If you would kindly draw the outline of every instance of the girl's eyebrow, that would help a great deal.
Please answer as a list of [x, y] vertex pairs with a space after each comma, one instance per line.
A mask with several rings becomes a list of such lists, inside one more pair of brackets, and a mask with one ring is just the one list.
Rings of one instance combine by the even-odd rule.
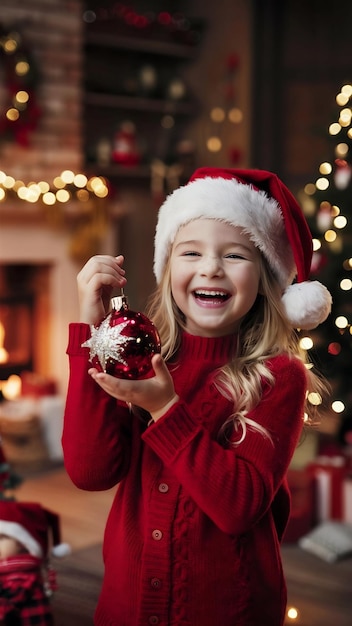
[[186, 241], [182, 241], [177, 244], [176, 243], [175, 249], [179, 247], [179, 246], [186, 245], [196, 245], [202, 242], [198, 241], [199, 240], [188, 240]]

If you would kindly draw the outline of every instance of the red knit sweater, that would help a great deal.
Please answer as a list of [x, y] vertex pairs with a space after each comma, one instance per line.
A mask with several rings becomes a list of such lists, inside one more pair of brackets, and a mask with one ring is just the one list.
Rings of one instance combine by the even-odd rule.
[[279, 543], [289, 515], [289, 497], [285, 475], [301, 431], [306, 381], [305, 367], [297, 360], [282, 356], [272, 359], [270, 367], [276, 379], [276, 387], [265, 386], [263, 400], [249, 416], [265, 427], [271, 435], [272, 442], [256, 431], [248, 430], [245, 440], [236, 448], [221, 445], [217, 438], [219, 428], [231, 411], [231, 404], [219, 394], [212, 381], [213, 370], [228, 360], [233, 347], [228, 337], [211, 339], [184, 335], [178, 366], [171, 371], [180, 400], [158, 422], [148, 427], [140, 417], [130, 414], [128, 408], [106, 394], [88, 375], [88, 350], [80, 345], [89, 337], [89, 325], [71, 324], [69, 341], [70, 375], [64, 423], [63, 446], [67, 472], [77, 487], [88, 490], [103, 490], [119, 484], [107, 523], [103, 550], [105, 574], [94, 622], [99, 626], [216, 626], [281, 626], [284, 620], [286, 589], [282, 568]]

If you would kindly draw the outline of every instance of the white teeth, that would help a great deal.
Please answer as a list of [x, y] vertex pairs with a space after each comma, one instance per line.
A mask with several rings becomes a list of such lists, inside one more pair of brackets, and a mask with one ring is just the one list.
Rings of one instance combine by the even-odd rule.
[[223, 297], [227, 295], [226, 293], [222, 291], [202, 290], [196, 290], [195, 293], [197, 296], [218, 297]]

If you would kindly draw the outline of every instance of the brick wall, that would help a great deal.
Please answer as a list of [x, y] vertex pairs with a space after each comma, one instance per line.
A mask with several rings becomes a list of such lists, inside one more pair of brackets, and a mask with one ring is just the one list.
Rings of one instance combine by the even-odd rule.
[[[80, 171], [83, 165], [81, 122], [82, 96], [82, 37], [83, 33], [82, 10], [83, 0], [0, 0], [0, 23], [5, 29], [6, 34], [17, 26], [22, 34], [39, 74], [35, 89], [35, 96], [41, 110], [37, 126], [31, 135], [28, 147], [24, 147], [12, 137], [8, 142], [0, 132], [0, 170], [26, 183], [44, 180], [51, 184], [53, 179], [65, 169]], [[41, 330], [48, 332], [45, 340], [35, 341], [35, 372], [57, 380], [59, 393], [65, 393], [67, 374], [67, 362], [63, 348], [66, 344], [68, 323], [78, 318], [76, 288], [76, 266], [68, 255], [70, 241], [67, 229], [51, 228], [41, 216], [37, 206], [10, 197], [0, 205], [0, 266], [23, 264], [51, 268], [47, 286], [42, 294], [49, 302], [45, 323], [41, 323]], [[5, 83], [5, 70], [3, 60], [0, 64], [0, 116], [5, 114], [5, 100], [8, 90]]]
[[[35, 88], [35, 98], [40, 108], [40, 114], [36, 128], [30, 135], [29, 145], [25, 148], [11, 136], [9, 140], [0, 135], [0, 169], [12, 176], [25, 182], [44, 180], [50, 181], [65, 169], [80, 170], [83, 164], [81, 123], [82, 67], [82, 0], [4, 0], [0, 1], [0, 23], [7, 31], [18, 28], [34, 60], [39, 75]], [[4, 68], [0, 66], [0, 115], [4, 115], [4, 100], [8, 91], [5, 83]]]

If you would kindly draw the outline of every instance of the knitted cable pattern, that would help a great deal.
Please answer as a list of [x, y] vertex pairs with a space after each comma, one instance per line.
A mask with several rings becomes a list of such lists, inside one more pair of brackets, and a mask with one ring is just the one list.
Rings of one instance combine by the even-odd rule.
[[172, 543], [172, 576], [171, 587], [173, 611], [173, 619], [169, 626], [192, 626], [187, 612], [187, 608], [190, 604], [189, 593], [189, 569], [191, 561], [190, 548], [189, 531], [192, 518], [195, 512], [195, 505], [193, 501], [182, 492], [180, 495], [179, 504], [174, 524], [174, 540]]

